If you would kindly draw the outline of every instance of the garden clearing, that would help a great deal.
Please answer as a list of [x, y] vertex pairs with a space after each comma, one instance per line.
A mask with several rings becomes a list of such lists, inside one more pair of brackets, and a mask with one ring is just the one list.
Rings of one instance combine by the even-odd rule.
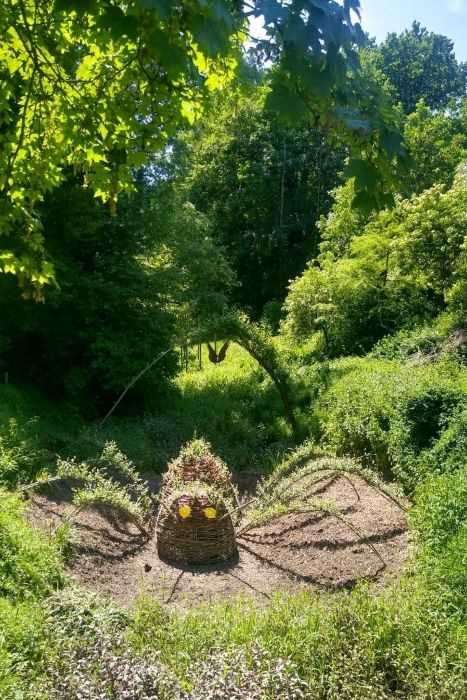
[[[265, 599], [278, 591], [295, 591], [306, 588], [328, 591], [351, 588], [361, 580], [382, 581], [396, 577], [403, 567], [408, 555], [408, 535], [405, 515], [399, 507], [356, 476], [352, 476], [352, 484], [345, 477], [333, 476], [316, 486], [310, 494], [335, 502], [346, 523], [326, 513], [293, 513], [279, 517], [266, 525], [252, 529], [238, 537], [239, 557], [223, 565], [175, 567], [159, 560], [154, 537], [147, 541], [132, 524], [119, 520], [107, 509], [81, 511], [75, 519], [71, 554], [67, 567], [69, 575], [84, 587], [109, 597], [128, 607], [141, 591], [156, 596], [161, 602], [185, 606], [241, 594], [249, 594]], [[61, 523], [70, 507], [71, 490], [63, 486], [49, 485], [42, 493], [33, 495], [29, 512], [30, 523], [48, 532]], [[242, 500], [246, 501], [253, 494], [258, 475], [240, 473], [235, 476]], [[157, 491], [159, 484], [153, 483], [153, 488]]]

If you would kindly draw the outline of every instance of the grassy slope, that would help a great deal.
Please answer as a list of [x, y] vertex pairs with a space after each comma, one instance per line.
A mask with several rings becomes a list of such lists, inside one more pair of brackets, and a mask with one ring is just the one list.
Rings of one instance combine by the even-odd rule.
[[[364, 588], [330, 597], [311, 594], [280, 596], [261, 608], [248, 599], [194, 609], [187, 613], [165, 612], [153, 600], [141, 600], [135, 614], [126, 618], [127, 647], [144, 656], [159, 651], [165, 663], [183, 676], [193, 658], [208, 658], [213, 647], [229, 649], [239, 645], [251, 650], [258, 641], [274, 656], [283, 655], [293, 658], [301, 676], [311, 684], [311, 698], [418, 698], [455, 698], [467, 696], [467, 612], [462, 602], [466, 588], [466, 495], [462, 476], [439, 476], [431, 482], [421, 470], [411, 470], [414, 481], [423, 479], [420, 504], [415, 518], [421, 551], [413, 572], [398, 585], [376, 596]], [[178, 377], [166, 412], [146, 415], [142, 420], [113, 418], [103, 430], [85, 426], [72, 409], [53, 407], [36, 394], [2, 386], [2, 421], [14, 416], [25, 429], [26, 438], [33, 444], [61, 451], [91, 451], [106, 439], [117, 439], [142, 468], [160, 468], [195, 431], [207, 436], [232, 466], [259, 468], [271, 463], [271, 455], [284, 451], [289, 439], [274, 390], [252, 360], [240, 349], [231, 347], [226, 363], [218, 367], [205, 363], [202, 373], [194, 369]], [[414, 369], [386, 359], [347, 359], [334, 362], [326, 368], [311, 368], [306, 372], [302, 411], [311, 428], [342, 452], [350, 439], [353, 451], [378, 464], [378, 447], [384, 460], [397, 458], [397, 447], [408, 447], [417, 465], [431, 444], [415, 451], [413, 437], [419, 436], [417, 415], [426, 429], [425, 416], [433, 414], [433, 402], [461, 402], [466, 390], [465, 371], [450, 363]], [[24, 680], [25, 688], [42, 668], [42, 651], [59, 646], [51, 627], [41, 625], [42, 617], [36, 602], [42, 593], [26, 580], [23, 589], [32, 593], [29, 603], [17, 603], [11, 595], [0, 602], [0, 688], [5, 699]], [[432, 551], [426, 542], [434, 526], [443, 532], [446, 508], [452, 520], [442, 546]], [[80, 631], [72, 625], [69, 632], [70, 644], [81, 645]], [[322, 391], [317, 391], [316, 376], [325, 379]], [[40, 414], [40, 421], [27, 425], [26, 419]], [[442, 453], [434, 471], [446, 463]], [[444, 500], [437, 497], [438, 493], [448, 494]], [[52, 561], [47, 553], [43, 563]]]
[[0, 697], [4, 699], [11, 697], [21, 697], [19, 688], [22, 684], [21, 676], [26, 668], [28, 675], [34, 676], [39, 665], [46, 640], [46, 631], [43, 626], [43, 616], [41, 610], [41, 601], [64, 583], [59, 543], [59, 538], [52, 539], [30, 528], [25, 522], [23, 516], [25, 505], [14, 495], [0, 489]]
[[211, 442], [215, 451], [226, 460], [231, 468], [252, 470], [265, 469], [292, 444], [289, 429], [282, 416], [282, 407], [276, 391], [269, 380], [251, 357], [237, 345], [231, 345], [225, 363], [213, 365], [207, 358], [207, 349], [203, 345], [203, 369], [199, 371], [197, 361], [193, 356], [188, 372], [182, 371], [171, 385], [163, 406], [156, 409], [148, 405], [142, 415], [131, 417], [112, 416], [104, 426], [85, 423], [70, 405], [55, 405], [29, 389], [0, 385], [0, 424], [6, 425], [9, 419], [14, 418], [22, 428], [22, 436], [30, 442], [31, 448], [44, 447], [52, 454], [58, 453], [64, 456], [76, 455], [83, 458], [98, 453], [106, 440], [116, 440], [123, 451], [133, 460], [141, 471], [163, 471], [168, 460], [177, 455], [181, 446], [195, 435], [204, 436]]

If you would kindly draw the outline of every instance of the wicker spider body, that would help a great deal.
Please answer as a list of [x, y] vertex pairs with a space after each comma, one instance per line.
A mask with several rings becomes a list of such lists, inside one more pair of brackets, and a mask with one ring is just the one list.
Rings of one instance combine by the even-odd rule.
[[213, 456], [207, 443], [201, 440], [196, 440], [183, 448], [178, 458], [170, 463], [163, 480], [157, 524], [157, 542], [158, 554], [162, 559], [180, 564], [207, 564], [227, 561], [233, 558], [237, 552], [234, 526], [230, 512], [235, 504], [236, 495], [228, 469], [221, 461]]

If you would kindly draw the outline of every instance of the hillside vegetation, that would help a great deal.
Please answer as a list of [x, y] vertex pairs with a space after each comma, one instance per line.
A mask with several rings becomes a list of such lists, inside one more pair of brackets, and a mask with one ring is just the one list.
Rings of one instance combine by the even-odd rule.
[[[0, 13], [0, 274], [0, 700], [398, 700], [463, 700], [467, 695], [467, 66], [457, 60], [451, 40], [415, 24], [377, 44], [359, 26], [359, 0], [251, 3], [124, 0], [5, 0]], [[155, 537], [161, 477], [177, 456], [208, 458], [230, 484], [228, 513], [240, 552], [238, 560], [206, 569], [171, 565], [158, 558]], [[250, 16], [263, 23], [263, 38], [247, 37]], [[195, 480], [188, 496], [217, 489]], [[173, 493], [186, 497], [178, 471]], [[217, 504], [205, 509], [206, 518], [218, 517]], [[344, 505], [328, 495], [345, 492]], [[179, 518], [192, 512], [184, 502]]]

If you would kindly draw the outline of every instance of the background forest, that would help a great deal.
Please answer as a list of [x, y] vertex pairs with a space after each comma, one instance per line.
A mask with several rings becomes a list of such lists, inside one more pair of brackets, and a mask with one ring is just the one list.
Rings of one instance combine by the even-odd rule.
[[[108, 171], [99, 171], [104, 158], [96, 145], [83, 168], [62, 154], [60, 177], [29, 205], [18, 196], [0, 200], [0, 223], [8, 220], [0, 262], [0, 540], [0, 696], [6, 699], [216, 697], [220, 686], [233, 698], [356, 698], [467, 698], [467, 66], [457, 61], [451, 40], [415, 23], [401, 34], [389, 34], [380, 45], [366, 35], [359, 39], [360, 82], [350, 90], [363, 112], [345, 107], [345, 128], [336, 128], [324, 114], [303, 118], [277, 109], [278, 102], [292, 103], [291, 95], [275, 91], [278, 57], [265, 45], [238, 50], [236, 71], [205, 96], [201, 118], [167, 116], [165, 140], [149, 135], [144, 157], [124, 161], [117, 197], [112, 188], [123, 148], [112, 143]], [[204, 436], [232, 469], [269, 476], [304, 443], [335, 457], [350, 457], [397, 488], [411, 503], [409, 515], [413, 552], [402, 577], [377, 591], [364, 586], [341, 593], [280, 595], [261, 607], [248, 598], [180, 611], [165, 608], [143, 596], [129, 612], [70, 587], [63, 570], [74, 541], [67, 529], [42, 537], [24, 520], [20, 486], [57, 474], [61, 460], [95, 460], [112, 440], [144, 476], [158, 474], [193, 436]], [[118, 689], [93, 665], [100, 656], [118, 664], [132, 681]], [[157, 672], [156, 692], [133, 686], [132, 668], [146, 678], [148, 658]], [[209, 362], [206, 343], [219, 347], [227, 338], [233, 340], [221, 365]], [[109, 417], [105, 416], [131, 381], [149, 367]], [[370, 115], [378, 106], [378, 142], [370, 140]], [[25, 194], [30, 184], [26, 155], [18, 189]], [[233, 658], [239, 669], [230, 686], [221, 685]], [[139, 105], [143, 124], [152, 108], [142, 95]], [[0, 138], [6, 143], [10, 121], [0, 118]], [[82, 644], [82, 679], [72, 676]], [[11, 101], [0, 70], [4, 113]], [[75, 686], [60, 686], [58, 677], [74, 677]], [[24, 233], [33, 215], [41, 226]], [[250, 686], [252, 672], [264, 685]], [[77, 694], [84, 677], [90, 689]]]

